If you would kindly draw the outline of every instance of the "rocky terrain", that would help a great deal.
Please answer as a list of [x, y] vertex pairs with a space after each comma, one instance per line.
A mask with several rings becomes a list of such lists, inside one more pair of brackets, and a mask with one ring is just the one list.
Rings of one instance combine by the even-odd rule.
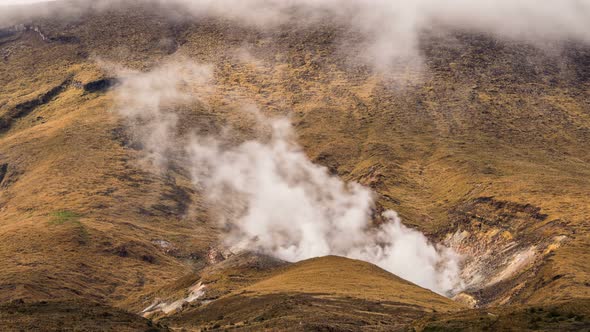
[[[342, 51], [341, 41], [359, 39], [353, 30], [331, 23], [300, 27], [281, 25], [270, 32], [212, 17], [185, 19], [138, 7], [90, 13], [71, 19], [38, 18], [0, 27], [0, 261], [0, 324], [8, 330], [110, 330], [114, 331], [201, 330], [316, 330], [320, 331], [395, 330], [582, 330], [590, 328], [590, 145], [590, 47], [573, 42], [547, 50], [524, 42], [500, 40], [490, 35], [458, 30], [421, 34], [420, 49], [425, 59], [423, 69], [409, 67], [390, 76], [353, 61]], [[307, 157], [343, 180], [358, 182], [376, 192], [376, 213], [390, 208], [398, 212], [405, 224], [462, 255], [461, 276], [465, 286], [447, 297], [420, 287], [366, 262], [331, 256], [291, 263], [257, 252], [230, 252], [219, 239], [225, 230], [219, 226], [200, 188], [194, 185], [182, 156], [175, 155], [164, 170], [154, 171], [141, 163], [147, 150], [133, 133], [133, 126], [116, 111], [119, 79], [106, 63], [145, 72], [170, 59], [182, 58], [210, 65], [215, 76], [214, 89], [205, 103], [176, 108], [181, 135], [196, 130], [205, 135], [220, 133], [225, 126], [233, 128], [231, 139], [238, 142], [256, 135], [245, 115], [237, 110], [246, 99], [268, 116], [288, 116]]]

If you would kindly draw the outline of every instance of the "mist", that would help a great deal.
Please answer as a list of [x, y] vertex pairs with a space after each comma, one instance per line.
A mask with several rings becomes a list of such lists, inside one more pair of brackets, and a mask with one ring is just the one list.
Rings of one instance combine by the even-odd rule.
[[106, 71], [117, 75], [122, 82], [115, 92], [116, 109], [119, 114], [123, 115], [127, 125], [133, 129], [131, 139], [141, 144], [144, 153], [143, 166], [158, 172], [165, 170], [169, 159], [179, 148], [172, 139], [177, 128], [178, 118], [173, 111], [178, 108], [190, 105], [212, 92], [212, 86], [211, 81], [213, 76], [211, 66], [198, 64], [182, 58], [175, 58], [162, 64], [148, 72], [140, 72], [131, 70], [109, 63], [98, 60], [99, 65]]
[[557, 44], [568, 41], [590, 43], [590, 0], [479, 0], [331, 0], [140, 0], [60, 1], [53, 2], [9, 10], [5, 8], [0, 13], [0, 26], [36, 17], [56, 17], [60, 18], [85, 15], [91, 12], [107, 13], [113, 10], [122, 10], [128, 6], [140, 5], [145, 9], [152, 8], [163, 15], [167, 15], [172, 18], [196, 21], [203, 17], [213, 17], [258, 28], [262, 31], [274, 29], [281, 24], [294, 28], [320, 24], [338, 25], [362, 36], [352, 44], [342, 41], [354, 59], [367, 63], [382, 72], [398, 65], [420, 65], [422, 59], [419, 46], [420, 35], [425, 32], [451, 29], [492, 35], [504, 39], [532, 43], [536, 45]]
[[268, 254], [292, 262], [325, 255], [336, 255], [368, 261], [417, 284], [443, 294], [459, 289], [461, 285], [459, 270], [460, 257], [451, 250], [430, 243], [424, 235], [403, 225], [394, 211], [384, 211], [380, 226], [375, 223], [375, 208], [374, 193], [357, 183], [347, 183], [329, 173], [327, 169], [310, 161], [300, 146], [288, 118], [269, 118], [245, 101], [240, 116], [251, 121], [257, 137], [236, 143], [229, 127], [211, 136], [201, 136], [194, 133], [187, 139], [177, 136], [178, 118], [175, 114], [175, 109], [197, 103], [204, 103], [213, 89], [214, 79], [209, 66], [194, 63], [186, 59], [175, 59], [148, 72], [140, 73], [110, 66], [109, 70], [117, 70], [122, 83], [116, 90], [116, 111], [128, 123], [135, 139], [140, 141], [151, 164], [161, 169], [166, 167], [168, 158], [184, 159], [183, 167], [189, 170], [194, 184], [206, 199], [211, 215], [222, 231], [221, 243], [234, 252], [246, 250]]
[[498, 38], [521, 41], [541, 45], [572, 40], [590, 44], [590, 0], [564, 0], [559, 2], [548, 0], [411, 0], [262, 0], [204, 0], [198, 1], [176, 0], [161, 0], [160, 3], [174, 4], [188, 9], [190, 13], [224, 18], [263, 29], [272, 29], [279, 25], [302, 26], [318, 24], [330, 24], [344, 26], [363, 37], [359, 45], [346, 45], [357, 58], [371, 64], [380, 71], [391, 69], [395, 65], [419, 65], [422, 59], [419, 47], [421, 33], [451, 29], [465, 32], [490, 34]]

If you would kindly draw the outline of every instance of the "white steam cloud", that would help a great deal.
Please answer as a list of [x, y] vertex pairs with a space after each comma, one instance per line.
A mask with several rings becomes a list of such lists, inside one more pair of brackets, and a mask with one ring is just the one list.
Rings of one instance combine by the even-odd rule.
[[117, 92], [119, 113], [131, 120], [133, 131], [138, 132], [153, 160], [161, 164], [175, 144], [183, 144], [194, 183], [201, 189], [226, 232], [223, 240], [228, 247], [264, 252], [289, 261], [295, 261], [325, 255], [339, 255], [368, 261], [417, 284], [441, 293], [449, 292], [460, 287], [459, 257], [449, 249], [433, 246], [423, 234], [402, 225], [395, 211], [384, 212], [385, 223], [378, 226], [373, 225], [372, 214], [374, 203], [372, 191], [356, 183], [346, 183], [327, 172], [326, 168], [313, 164], [297, 144], [289, 121], [285, 119], [267, 119], [256, 111], [252, 112], [265, 135], [258, 139], [233, 144], [219, 136], [202, 137], [195, 135], [187, 141], [175, 137], [177, 118], [174, 114], [174, 107], [199, 101], [204, 94], [201, 90], [211, 79], [211, 72], [207, 67], [184, 61], [165, 64], [147, 73], [124, 73], [121, 85]]
[[345, 183], [338, 178], [329, 174], [326, 168], [313, 164], [295, 142], [290, 123], [285, 119], [262, 119], [273, 129], [269, 141], [251, 140], [233, 147], [226, 147], [220, 139], [212, 137], [195, 137], [188, 147], [194, 180], [204, 189], [209, 201], [229, 212], [222, 220], [229, 232], [224, 240], [228, 246], [261, 251], [289, 261], [297, 261], [319, 256], [338, 255], [368, 261], [421, 286], [443, 293], [459, 287], [458, 256], [448, 249], [435, 247], [419, 232], [403, 226], [395, 211], [386, 211], [384, 215], [386, 222], [376, 228], [372, 224], [371, 212], [374, 206], [372, 191], [356, 183]]

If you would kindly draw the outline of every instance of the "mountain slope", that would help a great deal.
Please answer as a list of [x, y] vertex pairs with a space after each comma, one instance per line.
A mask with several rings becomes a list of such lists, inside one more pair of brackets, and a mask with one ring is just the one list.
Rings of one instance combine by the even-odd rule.
[[[289, 115], [307, 155], [339, 176], [371, 187], [378, 194], [378, 208], [399, 211], [405, 223], [456, 249], [466, 257], [464, 275], [468, 284], [462, 300], [481, 307], [516, 306], [550, 306], [557, 303], [584, 303], [590, 295], [588, 216], [590, 212], [590, 50], [582, 45], [569, 44], [563, 49], [543, 50], [530, 45], [457, 31], [421, 37], [421, 49], [425, 59], [424, 71], [404, 71], [403, 77], [385, 77], [351, 61], [341, 50], [341, 39], [357, 39], [356, 34], [334, 24], [306, 27], [281, 26], [270, 33], [216, 19], [171, 20], [164, 14], [134, 7], [130, 10], [89, 14], [75, 20], [39, 19], [20, 29], [4, 29], [0, 34], [0, 259], [5, 263], [0, 275], [0, 301], [91, 300], [134, 311], [151, 304], [153, 294], [186, 274], [196, 277], [203, 267], [214, 265], [210, 249], [218, 244], [220, 231], [209, 215], [207, 204], [178, 159], [163, 173], [152, 173], [139, 163], [145, 151], [135, 144], [125, 122], [114, 111], [114, 79], [103, 63], [112, 62], [143, 71], [178, 55], [213, 65], [216, 78], [216, 93], [205, 107], [196, 105], [182, 111], [182, 130], [197, 129], [214, 134], [228, 124], [235, 128], [236, 141], [253, 134], [237, 111], [240, 100], [249, 99], [270, 115]], [[213, 327], [221, 306], [258, 308], [288, 300], [294, 303], [272, 314], [270, 326], [292, 323], [275, 318], [297, 307], [296, 319], [311, 314], [300, 303], [334, 305], [313, 296], [318, 290], [296, 283], [280, 292], [262, 282], [247, 291], [263, 293], [260, 302], [234, 294], [166, 320], [193, 324], [194, 312], [210, 317], [195, 324]], [[341, 294], [336, 288], [333, 294], [355, 295], [353, 300], [339, 299], [337, 306], [359, 309], [375, 304], [351, 290]], [[432, 308], [422, 300], [403, 321], [404, 325]], [[246, 311], [219, 320], [224, 324], [257, 318]], [[429, 296], [413, 294], [403, 306]], [[365, 315], [337, 318], [358, 323]], [[408, 285], [396, 281], [391, 296]], [[372, 327], [379, 315], [365, 313]], [[322, 262], [338, 271], [333, 257]], [[345, 264], [344, 275], [360, 267]], [[282, 293], [297, 290], [295, 299]]]

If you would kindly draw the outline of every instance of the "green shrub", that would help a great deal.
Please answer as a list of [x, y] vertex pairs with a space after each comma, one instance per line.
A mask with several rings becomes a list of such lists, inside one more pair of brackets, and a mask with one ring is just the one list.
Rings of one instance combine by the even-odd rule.
[[50, 223], [55, 225], [59, 225], [70, 222], [74, 222], [74, 223], [79, 221], [80, 215], [74, 212], [66, 210], [62, 210], [51, 213], [50, 215], [52, 218], [50, 222]]
[[60, 210], [54, 212], [50, 214], [51, 219], [49, 222], [50, 225], [62, 225], [66, 224], [74, 226], [78, 229], [79, 236], [78, 240], [80, 244], [86, 244], [89, 238], [89, 234], [86, 228], [80, 221], [81, 215], [75, 212], [70, 211], [66, 210]]

